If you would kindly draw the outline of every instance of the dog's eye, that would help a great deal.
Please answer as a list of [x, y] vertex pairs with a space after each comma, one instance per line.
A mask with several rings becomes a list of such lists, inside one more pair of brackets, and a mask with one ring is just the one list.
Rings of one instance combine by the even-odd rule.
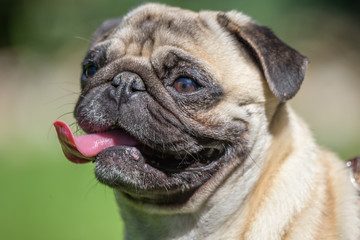
[[90, 62], [85, 65], [84, 64], [83, 71], [81, 78], [81, 85], [82, 89], [83, 89], [90, 79], [94, 76], [98, 69], [97, 68], [94, 64], [95, 63]]
[[84, 77], [88, 79], [93, 77], [97, 71], [98, 70], [96, 66], [92, 63], [88, 63], [90, 64], [85, 65], [83, 73], [83, 77]]
[[183, 77], [176, 79], [173, 85], [173, 86], [177, 92], [182, 93], [189, 93], [197, 91], [200, 87], [198, 84], [191, 79]]

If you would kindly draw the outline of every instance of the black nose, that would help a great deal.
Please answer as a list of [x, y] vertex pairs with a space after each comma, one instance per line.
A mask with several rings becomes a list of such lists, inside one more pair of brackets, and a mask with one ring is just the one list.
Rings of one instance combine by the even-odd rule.
[[111, 98], [115, 100], [118, 104], [121, 103], [127, 102], [131, 96], [141, 91], [145, 91], [146, 89], [145, 85], [143, 81], [140, 76], [135, 73], [129, 72], [123, 72], [114, 77], [111, 83], [112, 87], [110, 89], [109, 93]]

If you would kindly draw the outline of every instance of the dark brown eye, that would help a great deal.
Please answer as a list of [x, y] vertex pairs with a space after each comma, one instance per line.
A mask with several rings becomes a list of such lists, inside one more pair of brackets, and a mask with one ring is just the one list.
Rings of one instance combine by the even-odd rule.
[[87, 63], [83, 68], [83, 72], [81, 78], [81, 87], [84, 88], [85, 86], [89, 81], [96, 73], [98, 69], [97, 68], [93, 63]]
[[179, 78], [174, 82], [173, 86], [177, 92], [182, 93], [189, 93], [197, 91], [200, 87], [197, 83], [192, 80], [191, 79], [182, 77], [183, 78]]
[[86, 78], [90, 78], [94, 76], [97, 71], [97, 67], [93, 64], [92, 63], [88, 64], [86, 67], [85, 65], [84, 71], [83, 73]]

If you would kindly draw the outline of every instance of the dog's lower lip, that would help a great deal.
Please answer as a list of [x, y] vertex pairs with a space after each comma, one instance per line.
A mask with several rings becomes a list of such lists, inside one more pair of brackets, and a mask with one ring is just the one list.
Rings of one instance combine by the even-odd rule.
[[138, 147], [118, 146], [114, 146], [103, 150], [96, 158], [95, 165], [95, 174], [97, 179], [102, 183], [111, 187], [125, 195], [130, 200], [141, 203], [145, 203], [161, 205], [167, 205], [180, 204], [186, 201], [204, 182], [208, 180], [211, 175], [219, 169], [224, 161], [225, 155], [220, 158], [215, 160], [204, 166], [175, 169], [162, 166], [158, 166], [150, 163], [152, 159], [145, 159], [149, 156], [144, 156], [141, 152]]
[[[190, 160], [185, 157], [180, 160], [176, 160], [174, 156], [169, 155], [165, 156], [164, 153], [158, 153], [156, 154], [146, 146], [141, 144], [129, 148], [128, 152], [130, 157], [136, 162], [142, 157], [145, 164], [159, 171], [167, 173], [167, 174], [172, 173], [184, 172], [201, 171], [207, 170], [212, 168], [217, 162], [217, 161], [213, 159], [202, 163], [194, 159]], [[124, 146], [114, 146], [110, 149], [117, 149], [115, 148], [126, 147]], [[100, 161], [98, 157], [93, 162]], [[111, 151], [107, 148], [102, 151]], [[117, 161], [121, 161], [120, 157]], [[164, 155], [160, 158], [159, 155]], [[133, 150], [136, 149], [136, 152]]]

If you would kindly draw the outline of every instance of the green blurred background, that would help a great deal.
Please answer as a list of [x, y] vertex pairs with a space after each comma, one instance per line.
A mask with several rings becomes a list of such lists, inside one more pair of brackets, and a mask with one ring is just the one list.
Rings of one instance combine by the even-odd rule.
[[[144, 1], [116, 0], [61, 0], [1, 0], [0, 11], [0, 189], [0, 239], [88, 239], [121, 239], [122, 225], [111, 189], [97, 183], [94, 178], [92, 164], [82, 165], [71, 164], [63, 156], [52, 125], [53, 120], [58, 119], [73, 123], [72, 112], [79, 90], [80, 65], [93, 31], [103, 20], [122, 15]], [[312, 0], [296, 1], [276, 0], [272, 1], [262, 0], [201, 0], [161, 1], [162, 2], [195, 10], [207, 9], [224, 11], [236, 9], [251, 16], [260, 23], [271, 27], [279, 37], [308, 57], [311, 63], [303, 86], [300, 92], [291, 103], [312, 129], [315, 137], [320, 144], [336, 151], [344, 160], [360, 153], [360, 6], [358, 0]]]

